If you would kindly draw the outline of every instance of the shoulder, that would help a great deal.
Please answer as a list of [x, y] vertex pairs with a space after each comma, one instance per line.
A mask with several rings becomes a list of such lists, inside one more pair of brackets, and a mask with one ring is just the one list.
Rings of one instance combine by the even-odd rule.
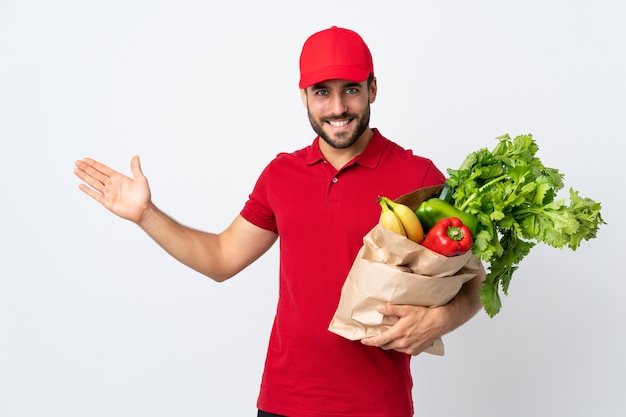
[[414, 178], [422, 178], [423, 186], [438, 185], [445, 181], [445, 177], [443, 173], [429, 157], [414, 152], [411, 148], [407, 148], [379, 134], [380, 140], [384, 145], [383, 159], [384, 163], [392, 165], [408, 175], [413, 175]]
[[386, 157], [396, 160], [400, 160], [410, 164], [414, 164], [418, 166], [431, 165], [435, 165], [431, 159], [425, 156], [415, 153], [411, 148], [407, 148], [385, 137], [379, 133], [375, 136], [380, 144], [379, 146], [384, 149], [384, 153]]
[[277, 154], [267, 165], [266, 170], [276, 170], [302, 167], [303, 166], [312, 164], [320, 160], [322, 157], [318, 146], [316, 146], [316, 140], [312, 144], [294, 151], [284, 151]]

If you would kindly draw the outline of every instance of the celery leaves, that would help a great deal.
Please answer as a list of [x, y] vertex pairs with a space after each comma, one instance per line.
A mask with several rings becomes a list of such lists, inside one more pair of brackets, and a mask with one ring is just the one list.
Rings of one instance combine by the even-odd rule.
[[537, 242], [557, 248], [567, 247], [574, 250], [585, 240], [595, 238], [600, 225], [605, 223], [601, 216], [601, 204], [590, 199], [579, 196], [578, 192], [570, 188], [569, 203], [564, 199], [557, 199], [558, 191], [564, 187], [563, 176], [557, 169], [546, 167], [536, 155], [539, 146], [530, 134], [512, 138], [508, 135], [501, 136], [493, 150], [480, 149], [468, 155], [458, 170], [448, 169], [447, 185], [455, 191], [452, 196], [455, 207], [477, 216], [480, 223], [479, 231], [474, 237], [473, 253], [490, 265], [487, 277], [480, 290], [480, 298], [489, 317], [495, 316], [502, 307], [500, 291], [507, 296], [511, 280], [521, 261]]

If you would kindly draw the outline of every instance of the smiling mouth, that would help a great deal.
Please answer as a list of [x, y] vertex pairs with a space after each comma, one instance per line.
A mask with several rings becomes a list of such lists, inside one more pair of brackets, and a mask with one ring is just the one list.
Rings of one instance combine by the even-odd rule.
[[344, 127], [349, 124], [352, 120], [353, 119], [341, 119], [339, 120], [329, 120], [326, 122], [332, 126], [332, 127], [336, 128], [340, 128]]

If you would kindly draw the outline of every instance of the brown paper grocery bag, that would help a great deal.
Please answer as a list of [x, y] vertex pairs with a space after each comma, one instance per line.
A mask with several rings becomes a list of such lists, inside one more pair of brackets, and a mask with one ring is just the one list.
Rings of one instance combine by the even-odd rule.
[[[350, 340], [359, 340], [366, 337], [378, 335], [394, 324], [397, 318], [384, 316], [376, 311], [376, 305], [387, 303], [402, 305], [439, 306], [447, 303], [457, 294], [463, 284], [477, 275], [481, 263], [470, 251], [461, 256], [447, 257], [438, 254], [400, 235], [386, 229], [378, 224], [363, 239], [364, 244], [356, 257], [342, 288], [339, 304], [329, 326], [330, 331]], [[432, 195], [431, 189], [422, 189], [395, 201], [414, 201], [406, 204], [415, 209], [420, 202]], [[426, 352], [438, 355], [444, 355], [443, 343], [439, 338]]]

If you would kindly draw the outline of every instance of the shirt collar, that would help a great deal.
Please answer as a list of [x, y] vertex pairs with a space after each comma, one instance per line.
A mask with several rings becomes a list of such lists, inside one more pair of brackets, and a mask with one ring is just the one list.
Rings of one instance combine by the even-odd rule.
[[[346, 167], [356, 163], [368, 168], [375, 168], [380, 160], [386, 141], [385, 139], [376, 128], [373, 128], [373, 135], [366, 148], [349, 163], [345, 165]], [[324, 160], [324, 157], [320, 149], [319, 144], [320, 137], [317, 135], [305, 159], [306, 165], [312, 165]]]

